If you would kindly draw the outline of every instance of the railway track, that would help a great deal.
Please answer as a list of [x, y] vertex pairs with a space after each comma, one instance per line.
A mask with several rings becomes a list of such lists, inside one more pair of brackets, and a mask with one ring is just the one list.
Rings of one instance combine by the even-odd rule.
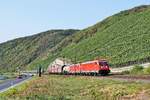
[[[123, 81], [138, 82], [150, 83], [150, 75], [127, 75], [119, 73], [112, 73], [106, 76], [99, 76], [101, 75], [97, 76], [85, 75], [64, 75], [66, 78], [69, 77], [75, 76], [80, 77], [95, 77], [103, 79], [110, 79]], [[59, 74], [53, 74], [56, 75], [61, 75]]]
[[139, 82], [150, 83], [150, 75], [126, 75], [115, 73], [117, 74], [114, 73], [112, 74], [111, 74], [108, 76], [105, 77], [107, 78], [121, 80], [130, 81], [133, 82], [131, 81]]

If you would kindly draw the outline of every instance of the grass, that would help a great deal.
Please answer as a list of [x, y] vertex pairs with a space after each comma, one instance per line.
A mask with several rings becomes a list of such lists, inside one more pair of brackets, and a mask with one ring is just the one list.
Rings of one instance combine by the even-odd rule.
[[95, 77], [91, 77], [71, 76], [64, 76], [54, 75], [46, 76], [47, 75], [40, 77], [42, 78], [37, 77], [26, 83], [20, 86], [10, 90], [7, 92], [0, 94], [0, 96], [2, 99], [6, 99], [29, 100], [54, 100], [114, 100], [123, 98], [127, 97], [133, 99], [137, 97], [140, 92], [145, 91], [147, 91], [147, 93], [150, 93], [150, 85], [148, 84], [131, 82], [119, 81], [115, 81], [110, 79], [106, 79]]
[[150, 66], [147, 68], [146, 68], [143, 70], [145, 74], [150, 74]]
[[135, 65], [130, 71], [124, 71], [121, 73], [126, 74], [139, 75], [150, 75], [150, 66], [149, 66], [146, 68], [142, 67], [144, 66], [139, 65]]

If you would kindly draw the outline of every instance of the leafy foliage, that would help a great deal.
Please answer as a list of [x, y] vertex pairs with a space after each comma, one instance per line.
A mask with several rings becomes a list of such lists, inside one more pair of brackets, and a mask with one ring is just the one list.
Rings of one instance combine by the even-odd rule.
[[150, 74], [150, 66], [146, 68], [144, 70], [145, 75], [146, 74]]
[[150, 75], [150, 66], [146, 68], [142, 67], [144, 66], [139, 65], [135, 65], [132, 69], [132, 70], [123, 71], [122, 73], [124, 74], [137, 75]]
[[139, 74], [143, 73], [143, 68], [144, 70], [143, 66], [137, 65], [135, 66], [134, 66], [130, 73], [135, 74]]

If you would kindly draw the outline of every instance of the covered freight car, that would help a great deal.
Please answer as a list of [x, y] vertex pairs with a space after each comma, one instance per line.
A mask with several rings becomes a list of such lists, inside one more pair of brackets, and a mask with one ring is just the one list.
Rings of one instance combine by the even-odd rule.
[[63, 72], [63, 70], [64, 66], [70, 64], [70, 61], [69, 61], [65, 59], [59, 58], [57, 59], [51, 63], [48, 67], [47, 71], [49, 72], [47, 73], [54, 74], [58, 74]]

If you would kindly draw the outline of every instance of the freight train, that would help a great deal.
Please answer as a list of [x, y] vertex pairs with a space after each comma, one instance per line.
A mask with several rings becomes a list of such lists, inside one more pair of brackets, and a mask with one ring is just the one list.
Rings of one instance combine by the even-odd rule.
[[107, 75], [110, 71], [109, 65], [108, 64], [106, 60], [96, 60], [92, 61], [89, 61], [81, 63], [76, 64], [66, 65], [65, 64], [60, 66], [56, 64], [57, 65], [49, 66], [48, 69], [48, 73], [51, 74], [72, 74], [79, 75], [77, 74], [84, 75], [82, 74], [87, 75]]

